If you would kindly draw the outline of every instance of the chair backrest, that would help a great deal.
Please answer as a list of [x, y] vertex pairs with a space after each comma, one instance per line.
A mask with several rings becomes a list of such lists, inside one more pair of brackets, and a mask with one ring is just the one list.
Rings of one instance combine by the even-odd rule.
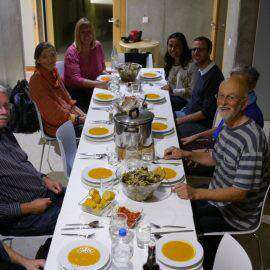
[[252, 265], [248, 255], [241, 245], [230, 235], [226, 233], [223, 237], [219, 245], [216, 255], [214, 263], [213, 270], [252, 270]]
[[73, 164], [77, 149], [75, 131], [73, 125], [71, 121], [67, 121], [58, 128], [56, 132], [57, 141], [58, 141], [62, 159], [65, 175], [68, 179], [69, 178], [73, 165]]
[[[153, 68], [153, 55], [150, 53], [148, 53], [146, 60], [146, 68]], [[125, 63], [125, 54], [123, 53], [118, 53], [118, 62], [121, 63]]]
[[49, 136], [45, 135], [44, 131], [43, 124], [40, 112], [38, 107], [35, 101], [33, 101], [37, 114], [40, 128], [41, 136], [42, 137], [46, 138], [47, 137]]
[[57, 61], [56, 63], [56, 67], [60, 76], [62, 76], [62, 75], [64, 71], [64, 61]]

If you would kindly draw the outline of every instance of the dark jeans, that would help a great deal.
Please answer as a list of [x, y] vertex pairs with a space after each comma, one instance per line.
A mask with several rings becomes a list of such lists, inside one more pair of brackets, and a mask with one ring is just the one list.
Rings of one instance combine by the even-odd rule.
[[181, 138], [187, 137], [195, 134], [198, 133], [202, 132], [212, 127], [210, 127], [203, 124], [199, 122], [185, 122], [185, 123], [178, 125], [177, 128], [178, 137]]
[[[232, 231], [236, 231], [236, 229], [226, 222], [218, 208], [212, 205], [206, 201], [192, 201], [191, 203], [192, 205], [194, 220], [197, 233], [217, 232]], [[202, 236], [198, 239], [201, 244], [204, 250], [204, 259], [203, 266], [204, 270], [212, 269], [217, 249], [222, 237], [223, 236]]]
[[22, 217], [18, 219], [4, 224], [0, 224], [2, 233], [3, 235], [24, 236], [50, 235], [53, 234], [57, 219], [60, 212], [63, 200], [65, 193], [65, 189], [64, 187], [61, 194], [57, 195], [52, 192], [48, 190], [46, 197], [50, 197], [53, 203], [50, 207], [48, 207], [44, 213], [40, 214], [32, 214]]
[[93, 89], [85, 89], [71, 88], [67, 88], [67, 89], [70, 94], [72, 98], [72, 99], [77, 101], [76, 106], [77, 106], [85, 113], [87, 113], [90, 103], [93, 91]]
[[76, 138], [80, 138], [81, 136], [82, 131], [83, 127], [83, 124], [77, 124], [79, 125], [75, 125], [74, 127]]

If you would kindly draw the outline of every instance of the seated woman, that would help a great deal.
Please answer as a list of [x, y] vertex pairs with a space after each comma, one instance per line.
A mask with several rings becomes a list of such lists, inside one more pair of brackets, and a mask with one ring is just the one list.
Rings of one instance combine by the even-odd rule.
[[191, 58], [191, 54], [187, 44], [186, 37], [181, 33], [177, 32], [172, 34], [168, 37], [167, 44], [167, 51], [164, 58], [165, 64], [165, 76], [168, 82], [162, 89], [170, 91], [171, 101], [173, 111], [178, 111], [182, 109], [186, 104], [188, 99], [190, 98], [192, 89], [195, 82], [195, 79], [198, 68]]
[[29, 84], [31, 97], [36, 103], [40, 111], [43, 122], [45, 133], [54, 137], [59, 126], [70, 119], [73, 122], [76, 134], [76, 136], [80, 136], [83, 124], [85, 120], [85, 115], [76, 105], [76, 101], [72, 100], [63, 83], [55, 67], [56, 61], [56, 51], [53, 45], [47, 42], [43, 42], [38, 44], [35, 50], [34, 57], [36, 64], [36, 68], [34, 74], [31, 76]]
[[107, 88], [106, 82], [100, 82], [96, 80], [97, 76], [101, 74], [105, 69], [105, 62], [103, 49], [101, 43], [95, 39], [94, 29], [93, 26], [87, 18], [82, 18], [77, 22], [74, 35], [76, 40], [74, 42], [66, 51], [64, 62], [64, 72], [63, 79], [66, 86], [73, 99], [77, 100], [77, 106], [87, 113], [94, 87], [103, 88]]

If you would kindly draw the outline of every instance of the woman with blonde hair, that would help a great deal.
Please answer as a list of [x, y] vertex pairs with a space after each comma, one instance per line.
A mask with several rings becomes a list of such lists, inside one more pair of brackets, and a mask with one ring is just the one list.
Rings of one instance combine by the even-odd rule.
[[87, 112], [91, 98], [93, 89], [96, 87], [101, 88], [107, 88], [107, 84], [104, 82], [100, 82], [96, 80], [97, 76], [98, 76], [105, 71], [105, 63], [104, 52], [101, 43], [95, 39], [94, 28], [93, 26], [87, 18], [82, 18], [77, 22], [74, 33], [75, 39], [73, 44], [69, 46], [65, 54], [64, 65], [64, 72], [63, 79], [66, 86], [73, 99], [77, 100], [77, 105], [85, 112]]

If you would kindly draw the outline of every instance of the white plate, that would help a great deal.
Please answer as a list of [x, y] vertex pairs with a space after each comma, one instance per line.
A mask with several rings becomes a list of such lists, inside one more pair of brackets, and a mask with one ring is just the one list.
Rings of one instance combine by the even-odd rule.
[[[152, 123], [152, 132], [156, 133], [157, 134], [162, 134], [170, 132], [173, 128], [173, 127], [168, 124], [167, 121], [159, 120], [154, 120]], [[153, 128], [153, 124], [155, 123], [158, 123], [167, 125], [167, 128], [162, 130], [157, 130]]]
[[[96, 79], [97, 81], [104, 82], [109, 82], [111, 79], [111, 75], [109, 74], [101, 74], [103, 75], [99, 75]], [[108, 80], [105, 79], [109, 78], [108, 79]]]
[[100, 183], [100, 179], [96, 179], [91, 177], [88, 175], [89, 171], [94, 169], [97, 168], [105, 168], [111, 170], [113, 172], [112, 176], [111, 176], [107, 178], [102, 178], [102, 179], [104, 183], [109, 182], [116, 178], [115, 169], [114, 167], [106, 164], [101, 164], [99, 165], [95, 164], [97, 165], [93, 165], [87, 166], [87, 167], [83, 169], [82, 176], [83, 180], [84, 180], [91, 183], [98, 184]]
[[[104, 139], [109, 137], [113, 135], [114, 131], [114, 127], [113, 125], [101, 124], [91, 124], [86, 128], [84, 130], [84, 135], [89, 138], [96, 139]], [[96, 135], [89, 133], [89, 129], [90, 130], [94, 128], [105, 128], [109, 131], [105, 134], [99, 135]]]
[[[103, 103], [106, 103], [114, 101], [116, 98], [116, 97], [112, 92], [108, 91], [101, 91], [103, 92], [99, 91], [101, 92], [96, 93], [93, 98], [94, 98], [95, 101]], [[102, 95], [110, 95], [112, 96], [105, 99], [99, 96]]]
[[151, 92], [150, 91], [145, 93], [147, 95], [151, 94], [158, 95], [158, 97], [151, 98], [147, 97], [146, 100], [148, 102], [161, 102], [167, 99], [165, 97], [163, 94], [159, 93]]
[[[144, 79], [150, 80], [154, 80], [161, 77], [161, 73], [157, 71], [151, 70], [147, 71], [143, 71], [140, 73], [140, 77]], [[152, 76], [149, 75], [151, 74]]]
[[177, 166], [169, 164], [158, 164], [158, 167], [168, 168], [174, 170], [176, 174], [177, 175], [169, 180], [163, 180], [162, 183], [170, 184], [178, 181], [184, 176], [184, 171], [183, 166]]
[[[80, 270], [99, 270], [103, 268], [108, 264], [110, 257], [109, 251], [108, 250], [106, 246], [99, 242], [91, 240], [87, 239], [89, 240], [79, 240], [72, 242], [68, 244], [62, 249], [58, 255], [57, 259], [58, 263], [60, 269], [63, 269], [62, 265], [69, 270], [77, 269]], [[99, 261], [95, 264], [91, 266], [81, 266], [81, 267], [73, 265], [68, 261], [68, 255], [71, 250], [80, 246], [91, 246], [97, 249], [100, 253], [100, 257]]]
[[[157, 259], [161, 261], [163, 263], [171, 267], [176, 267], [181, 269], [184, 268], [190, 268], [196, 265], [197, 266], [201, 261], [203, 257], [203, 249], [199, 242], [195, 240], [194, 240], [188, 235], [179, 234], [175, 233], [176, 234], [169, 234], [164, 236], [157, 241], [156, 245]], [[171, 241], [181, 241], [186, 242], [192, 246], [195, 250], [195, 256], [191, 259], [187, 261], [181, 262], [172, 260], [168, 258], [163, 254], [162, 249], [163, 245]]]

